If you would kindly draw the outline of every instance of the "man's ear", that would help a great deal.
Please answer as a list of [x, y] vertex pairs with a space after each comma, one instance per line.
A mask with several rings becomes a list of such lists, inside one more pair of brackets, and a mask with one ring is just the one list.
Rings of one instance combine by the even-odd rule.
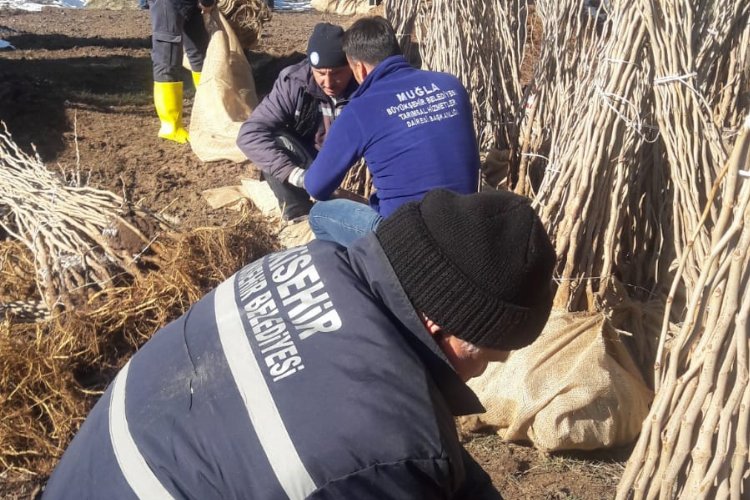
[[354, 77], [357, 82], [360, 83], [367, 77], [368, 71], [364, 63], [360, 61], [354, 60], [347, 57], [347, 60], [352, 71]]
[[368, 77], [370, 71], [369, 71], [368, 67], [365, 63], [361, 62], [359, 63], [360, 67], [359, 72], [360, 70], [360, 76], [363, 82], [367, 75]]

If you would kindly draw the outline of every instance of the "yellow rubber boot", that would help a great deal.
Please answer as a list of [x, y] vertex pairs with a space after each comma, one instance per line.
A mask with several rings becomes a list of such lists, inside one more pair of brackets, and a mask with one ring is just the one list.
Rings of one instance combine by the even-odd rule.
[[186, 143], [189, 139], [188, 131], [182, 126], [183, 82], [154, 82], [154, 101], [157, 114], [161, 122], [161, 127], [157, 136], [180, 143]]
[[197, 88], [198, 84], [199, 85], [201, 77], [201, 72], [197, 72], [193, 71], [192, 74], [192, 79], [195, 87]]

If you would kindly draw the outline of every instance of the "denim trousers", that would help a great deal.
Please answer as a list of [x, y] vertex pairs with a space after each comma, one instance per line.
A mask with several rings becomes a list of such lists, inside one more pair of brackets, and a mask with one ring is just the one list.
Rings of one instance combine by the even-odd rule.
[[374, 230], [383, 219], [378, 213], [367, 205], [347, 199], [335, 199], [333, 200], [316, 202], [310, 211], [309, 218], [309, 224], [317, 239], [336, 242], [344, 246], [348, 246], [357, 239]]

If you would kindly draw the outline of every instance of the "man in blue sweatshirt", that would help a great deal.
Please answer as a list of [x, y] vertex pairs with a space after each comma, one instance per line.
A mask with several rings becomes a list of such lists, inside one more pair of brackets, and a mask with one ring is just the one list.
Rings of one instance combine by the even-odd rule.
[[470, 103], [467, 91], [456, 77], [443, 73], [419, 70], [411, 67], [400, 53], [395, 33], [386, 19], [377, 16], [359, 19], [344, 34], [343, 47], [355, 78], [360, 85], [347, 107], [331, 128], [324, 146], [301, 180], [308, 193], [317, 200], [329, 200], [355, 161], [364, 157], [370, 171], [376, 191], [370, 199], [370, 206], [346, 199], [316, 202], [310, 213], [310, 225], [318, 239], [333, 241], [346, 245], [375, 228], [383, 218], [388, 216], [404, 203], [420, 199], [431, 189], [443, 188], [464, 194], [476, 192], [480, 165]]

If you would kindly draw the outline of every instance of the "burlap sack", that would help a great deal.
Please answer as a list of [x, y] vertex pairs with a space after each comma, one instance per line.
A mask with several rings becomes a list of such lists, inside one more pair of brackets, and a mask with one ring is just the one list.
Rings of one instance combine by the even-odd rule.
[[190, 145], [197, 156], [203, 161], [228, 160], [239, 162], [246, 159], [242, 152], [236, 147], [236, 141], [240, 127], [250, 114], [257, 104], [258, 100], [251, 68], [236, 37], [223, 15], [214, 9], [207, 24], [211, 36], [202, 72], [200, 83], [197, 87], [190, 122]]
[[311, 7], [321, 12], [342, 15], [367, 14], [374, 6], [370, 6], [368, 0], [311, 0]]
[[485, 414], [462, 418], [461, 427], [466, 431], [494, 430], [506, 440], [528, 441], [543, 451], [568, 450], [587, 450], [617, 446], [631, 443], [639, 433], [653, 395], [644, 382], [628, 351], [603, 315], [590, 313], [565, 313], [553, 311], [545, 330], [537, 341], [527, 348], [513, 352], [505, 363], [492, 363], [483, 375], [469, 383], [487, 409]]

